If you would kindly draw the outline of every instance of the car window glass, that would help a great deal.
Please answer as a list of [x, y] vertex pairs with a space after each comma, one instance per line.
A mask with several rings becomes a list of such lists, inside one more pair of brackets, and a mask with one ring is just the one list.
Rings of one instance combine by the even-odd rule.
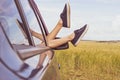
[[[22, 1], [21, 1], [23, 8], [25, 12], [25, 14], [27, 18], [27, 19], [30, 29], [34, 30], [36, 32], [41, 34], [41, 31], [38, 23], [34, 13], [30, 6], [28, 2], [28, 0], [24, 0]], [[37, 45], [41, 43], [41, 40], [37, 38], [33, 37], [34, 39], [35, 44]]]
[[20, 20], [21, 22], [21, 19], [19, 15], [18, 11], [14, 2], [14, 0], [1, 0], [0, 3], [0, 17], [4, 18], [7, 22], [6, 29], [4, 25], [5, 31], [12, 44], [28, 44], [28, 40], [26, 39], [25, 38], [18, 26], [17, 22], [16, 24], [16, 19]]

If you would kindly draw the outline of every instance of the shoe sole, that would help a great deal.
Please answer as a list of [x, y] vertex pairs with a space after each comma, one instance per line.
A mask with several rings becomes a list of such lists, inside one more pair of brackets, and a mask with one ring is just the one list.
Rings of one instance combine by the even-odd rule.
[[69, 29], [70, 27], [70, 3], [68, 1], [67, 6], [67, 23]]
[[88, 25], [82, 34], [74, 45], [75, 46], [77, 46], [80, 41], [83, 37], [87, 31], [88, 29]]

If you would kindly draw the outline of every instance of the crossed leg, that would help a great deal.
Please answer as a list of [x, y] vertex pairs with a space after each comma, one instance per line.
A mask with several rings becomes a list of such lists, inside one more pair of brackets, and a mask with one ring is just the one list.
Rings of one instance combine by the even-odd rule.
[[[71, 41], [74, 37], [74, 33], [71, 34], [67, 36], [60, 39], [55, 39], [56, 36], [62, 27], [62, 23], [63, 23], [61, 19], [60, 19], [57, 24], [55, 28], [46, 36], [48, 44], [49, 47], [54, 48], [59, 46], [67, 42]], [[50, 58], [51, 56], [51, 51], [48, 51], [44, 52], [44, 53], [40, 55], [40, 57], [37, 67], [38, 68], [42, 65], [44, 60], [47, 54]], [[32, 30], [31, 31], [32, 35], [37, 38], [38, 38], [43, 41], [44, 41], [43, 38], [44, 37], [40, 34]], [[41, 45], [46, 45], [43, 43], [41, 43]]]
[[[73, 33], [65, 37], [59, 39], [55, 39], [56, 36], [62, 27], [62, 20], [60, 19], [57, 24], [55, 28], [46, 36], [48, 44], [49, 47], [54, 48], [59, 46], [67, 42], [71, 41], [74, 37], [75, 34]], [[43, 37], [42, 35], [32, 30], [31, 31], [32, 35], [37, 38], [38, 38], [44, 42]], [[44, 44], [43, 42], [42, 44]]]
[[[74, 46], [77, 46], [80, 40], [84, 35], [86, 33], [88, 26], [87, 28], [87, 24], [81, 28], [76, 30], [71, 34], [65, 37], [59, 39], [55, 39], [56, 36], [60, 30], [63, 26], [65, 27], [69, 27], [70, 11], [68, 10], [70, 10], [69, 6], [65, 5], [64, 9], [60, 16], [60, 19], [55, 27], [46, 37], [48, 46], [51, 48], [55, 48], [67, 42], [71, 42]], [[50, 56], [51, 52], [49, 51], [47, 52], [46, 52], [40, 55], [40, 58], [39, 62], [37, 66], [39, 68], [41, 66], [42, 66], [44, 60], [47, 54], [50, 58]], [[32, 35], [37, 38], [38, 38], [43, 41], [41, 44], [41, 45], [45, 45], [44, 40], [42, 35], [32, 30], [31, 31]]]

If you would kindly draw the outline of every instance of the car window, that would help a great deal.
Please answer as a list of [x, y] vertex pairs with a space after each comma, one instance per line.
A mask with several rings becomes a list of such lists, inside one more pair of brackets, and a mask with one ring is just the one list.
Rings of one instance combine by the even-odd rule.
[[[30, 29], [34, 30], [36, 32], [41, 34], [41, 31], [38, 23], [34, 13], [32, 9], [29, 4], [28, 0], [22, 0], [21, 2], [24, 10], [25, 12], [25, 14], [27, 18], [28, 23], [30, 27]], [[34, 37], [33, 36], [35, 44], [37, 45], [41, 43], [41, 40]]]
[[0, 17], [5, 19], [6, 20], [8, 25], [6, 26], [8, 28], [5, 28], [5, 26], [4, 25], [5, 30], [6, 33], [8, 37], [12, 44], [27, 44], [28, 46], [28, 40], [26, 39], [25, 38], [23, 34], [19, 28], [17, 22], [16, 24], [16, 20], [17, 18], [20, 22], [21, 20], [21, 19], [19, 15], [18, 11], [14, 2], [14, 0], [1, 0], [0, 3]]

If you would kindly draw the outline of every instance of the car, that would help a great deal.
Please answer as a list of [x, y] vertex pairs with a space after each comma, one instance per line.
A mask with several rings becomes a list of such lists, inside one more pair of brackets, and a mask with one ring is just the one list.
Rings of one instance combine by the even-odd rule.
[[[57, 71], [58, 67], [55, 67], [57, 66], [51, 64], [51, 60], [52, 61], [53, 61], [54, 53], [55, 53], [54, 50], [57, 50], [68, 49], [69, 47], [68, 43], [65, 43], [64, 45], [57, 47], [53, 49], [47, 46], [47, 42], [46, 37], [49, 33], [45, 24], [45, 22], [43, 18], [37, 5], [36, 6], [37, 1], [33, 0], [1, 0], [0, 3], [0, 80], [42, 80], [40, 79], [46, 80], [45, 76], [49, 78], [56, 77], [57, 80], [61, 79], [60, 78], [59, 72]], [[46, 56], [44, 61], [43, 63], [43, 67], [40, 69], [35, 67], [37, 64], [39, 59], [39, 55], [48, 50], [52, 52], [51, 53], [52, 57], [50, 58]], [[45, 46], [40, 46], [40, 40], [33, 37], [30, 31], [30, 29], [35, 29], [40, 33], [42, 34], [44, 38]], [[50, 67], [54, 68], [51, 70], [56, 71], [53, 73], [49, 72]], [[56, 62], [52, 62], [53, 63], [57, 64]], [[58, 77], [56, 76], [57, 74], [58, 76]], [[58, 38], [60, 37], [55, 37]]]

